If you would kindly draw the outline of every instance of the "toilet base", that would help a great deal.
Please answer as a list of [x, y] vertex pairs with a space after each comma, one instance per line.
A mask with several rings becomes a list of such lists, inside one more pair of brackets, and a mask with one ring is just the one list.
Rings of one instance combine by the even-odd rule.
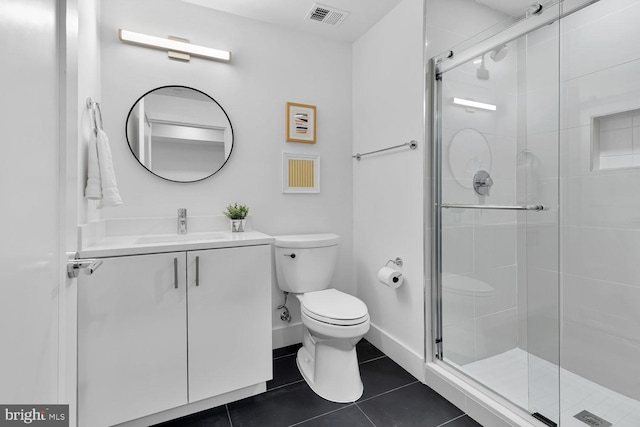
[[304, 379], [312, 390], [321, 397], [327, 400], [339, 403], [349, 403], [357, 400], [363, 395], [363, 385], [361, 380], [355, 347], [349, 340], [340, 339], [336, 340], [318, 341], [309, 336], [305, 336], [305, 345], [299, 349], [296, 360], [297, 366]]

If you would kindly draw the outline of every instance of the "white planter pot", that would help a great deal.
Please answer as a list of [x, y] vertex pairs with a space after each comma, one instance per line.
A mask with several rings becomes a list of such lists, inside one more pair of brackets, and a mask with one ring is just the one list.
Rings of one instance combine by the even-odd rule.
[[244, 232], [245, 230], [246, 219], [230, 219], [231, 227], [231, 231], [234, 232]]

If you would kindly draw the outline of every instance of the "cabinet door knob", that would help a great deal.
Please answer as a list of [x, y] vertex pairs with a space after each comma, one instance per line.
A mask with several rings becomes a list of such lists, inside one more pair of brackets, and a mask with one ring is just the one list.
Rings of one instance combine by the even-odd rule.
[[297, 258], [296, 257], [296, 254], [294, 253], [290, 254], [284, 254], [284, 256], [289, 257], [293, 259]]

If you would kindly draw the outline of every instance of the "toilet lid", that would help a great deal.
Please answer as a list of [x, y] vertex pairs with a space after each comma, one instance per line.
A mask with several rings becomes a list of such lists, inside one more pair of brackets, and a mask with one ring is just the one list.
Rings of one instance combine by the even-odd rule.
[[325, 290], [305, 293], [302, 302], [302, 312], [310, 317], [322, 322], [339, 325], [352, 325], [362, 323], [368, 319], [368, 312], [367, 307], [362, 301], [357, 298], [334, 289]]

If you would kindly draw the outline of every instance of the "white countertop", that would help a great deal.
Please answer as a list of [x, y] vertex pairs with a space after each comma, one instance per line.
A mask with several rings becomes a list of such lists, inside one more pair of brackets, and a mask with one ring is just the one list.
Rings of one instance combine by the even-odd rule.
[[184, 235], [171, 234], [153, 235], [142, 235], [106, 237], [100, 243], [82, 248], [79, 252], [80, 258], [97, 258], [117, 256], [185, 251], [260, 245], [271, 245], [275, 239], [271, 236], [257, 231], [234, 232], [226, 231], [219, 232], [191, 233]]

